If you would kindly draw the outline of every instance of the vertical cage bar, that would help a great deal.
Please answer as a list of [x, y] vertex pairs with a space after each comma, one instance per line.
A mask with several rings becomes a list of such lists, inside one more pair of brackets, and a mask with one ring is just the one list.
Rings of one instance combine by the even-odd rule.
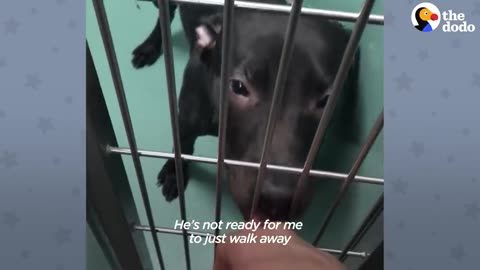
[[366, 141], [362, 147], [347, 177], [344, 181], [342, 185], [339, 193], [336, 197], [334, 201], [328, 210], [325, 218], [313, 243], [315, 245], [316, 245], [325, 231], [336, 209], [337, 209], [347, 192], [349, 187], [353, 181], [355, 176], [360, 168], [362, 164], [376, 140], [378, 136], [383, 128], [384, 122], [384, 114], [382, 110], [370, 132]]
[[[144, 233], [137, 233], [131, 230], [130, 224], [140, 222], [128, 179], [122, 159], [119, 155], [110, 155], [105, 150], [109, 143], [117, 144], [113, 128], [89, 46], [87, 41], [86, 56], [86, 80], [87, 144], [87, 219], [97, 240], [101, 241], [104, 236], [109, 237], [103, 241], [108, 247], [100, 245], [106, 254], [112, 253], [108, 250], [115, 250], [115, 256], [118, 262], [123, 261], [123, 267], [114, 265], [113, 269], [152, 269], [152, 261], [148, 249]], [[141, 260], [137, 267], [131, 264], [136, 262], [137, 253]], [[118, 217], [119, 213], [126, 218]], [[133, 238], [129, 244], [129, 237]]]
[[324, 137], [334, 111], [337, 99], [347, 77], [355, 56], [356, 51], [359, 45], [361, 37], [368, 21], [369, 16], [376, 0], [366, 0], [356, 22], [350, 38], [347, 45], [332, 86], [332, 92], [330, 96], [313, 139], [312, 144], [306, 159], [303, 170], [299, 178], [292, 202], [290, 214], [291, 215], [295, 212], [298, 202], [299, 194], [308, 177], [310, 171]]
[[103, 0], [93, 0], [94, 8], [105, 49], [119, 105], [129, 145], [132, 152], [132, 158], [140, 188], [143, 201], [149, 225], [152, 230], [152, 234], [157, 256], [161, 269], [164, 269], [164, 263], [159, 243], [158, 236], [153, 231], [155, 226], [146, 186], [135, 137], [132, 123], [126, 98], [123, 84], [121, 78], [119, 67], [116, 56], [113, 42]]
[[286, 31], [278, 70], [275, 83], [272, 101], [270, 108], [266, 130], [260, 162], [260, 166], [258, 171], [257, 176], [252, 203], [250, 218], [252, 218], [258, 203], [263, 181], [263, 176], [267, 166], [267, 157], [269, 150], [277, 116], [277, 111], [282, 99], [289, 66], [293, 51], [295, 34], [303, 3], [303, 0], [295, 0], [292, 5]]
[[374, 223], [383, 211], [384, 207], [384, 194], [382, 194], [371, 209], [359, 227], [354, 235], [342, 251], [338, 258], [342, 263], [346, 259], [348, 255], [348, 251], [359, 243], [359, 242], [368, 231], [369, 229]]
[[[234, 0], [224, 0], [223, 20], [222, 49], [222, 53], [221, 57], [222, 61], [221, 68], [221, 79], [220, 96], [219, 101], [220, 101], [218, 134], [219, 138], [218, 143], [218, 157], [217, 168], [216, 189], [215, 220], [218, 224], [221, 218], [222, 194], [222, 184], [224, 177], [225, 161], [225, 147], [228, 106], [228, 77], [230, 65], [231, 52], [231, 42], [233, 29], [234, 5]], [[215, 228], [215, 236], [218, 236], [219, 232], [219, 228]]]
[[[181, 218], [183, 221], [187, 221], [184, 192], [184, 178], [182, 166], [181, 150], [180, 133], [178, 117], [177, 102], [174, 67], [173, 52], [171, 36], [169, 6], [167, 0], [157, 0], [159, 12], [159, 21], [161, 29], [162, 40], [164, 52], [164, 56], [167, 84], [168, 96], [174, 148], [174, 157], [178, 192]], [[186, 263], [187, 269], [191, 269], [190, 255], [187, 231], [182, 227]]]

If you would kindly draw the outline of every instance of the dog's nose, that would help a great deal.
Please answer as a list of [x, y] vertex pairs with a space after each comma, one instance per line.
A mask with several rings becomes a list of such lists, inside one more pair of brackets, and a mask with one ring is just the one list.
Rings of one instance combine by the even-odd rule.
[[271, 220], [283, 221], [288, 219], [291, 203], [292, 197], [292, 193], [285, 187], [272, 185], [271, 182], [267, 182], [262, 189], [260, 196], [258, 207], [261, 213]]

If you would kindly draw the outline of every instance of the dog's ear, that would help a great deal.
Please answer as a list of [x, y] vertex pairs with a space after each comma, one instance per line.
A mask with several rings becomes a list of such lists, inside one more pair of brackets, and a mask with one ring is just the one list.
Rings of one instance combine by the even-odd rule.
[[200, 50], [204, 50], [213, 49], [216, 45], [221, 39], [222, 30], [222, 26], [223, 22], [221, 14], [214, 14], [216, 15], [209, 16], [201, 20], [200, 24], [196, 29], [196, 45]]
[[221, 13], [203, 18], [201, 22], [196, 28], [196, 37], [195, 46], [196, 50], [199, 54], [202, 61], [206, 64], [210, 66], [219, 61], [220, 61], [219, 56], [220, 58], [221, 46], [223, 21]]

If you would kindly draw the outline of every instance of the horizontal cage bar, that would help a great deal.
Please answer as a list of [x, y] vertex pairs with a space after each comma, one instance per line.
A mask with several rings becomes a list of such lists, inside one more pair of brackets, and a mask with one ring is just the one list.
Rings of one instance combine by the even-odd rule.
[[380, 244], [374, 249], [372, 253], [370, 253], [367, 259], [363, 261], [357, 269], [358, 270], [363, 270], [380, 269], [384, 269], [384, 241], [382, 240]]
[[[354, 22], [359, 18], [359, 13], [338, 11], [334, 10], [320, 9], [312, 8], [308, 8], [302, 7], [301, 13], [305, 15], [313, 15], [323, 17], [329, 19], [347, 22]], [[285, 5], [270, 4], [250, 2], [244, 1], [235, 1], [235, 7], [249, 9], [261, 10], [285, 13], [290, 13], [291, 6]], [[223, 0], [169, 0], [172, 2], [180, 4], [188, 3], [191, 4], [197, 4], [223, 6]], [[368, 17], [368, 24], [377, 25], [384, 25], [384, 15], [373, 14]], [[136, 0], [139, 1], [148, 2], [152, 2], [152, 0]]]
[[[173, 229], [171, 228], [159, 227], [155, 227], [155, 231], [158, 233], [181, 235], [183, 234], [182, 230]], [[347, 256], [365, 258], [369, 256], [370, 255], [366, 252], [347, 251]], [[188, 230], [187, 233], [190, 237], [190, 235], [195, 235], [203, 237], [207, 237], [211, 235], [216, 235], [214, 234], [200, 231]], [[151, 230], [149, 226], [141, 225], [133, 225], [133, 229], [135, 230], [142, 231], [146, 231], [150, 232]], [[332, 254], [341, 254], [342, 250], [323, 248], [317, 248], [319, 249]]]
[[371, 209], [355, 233], [350, 240], [346, 245], [341, 253], [338, 258], [342, 263], [347, 258], [347, 254], [350, 249], [355, 247], [370, 229], [380, 216], [383, 212], [384, 208], [384, 194], [382, 194]]
[[[310, 175], [316, 177], [324, 177], [337, 180], [344, 180], [347, 178], [348, 174], [317, 170], [310, 170]], [[143, 150], [138, 150], [138, 155], [145, 157], [168, 159], [175, 157], [173, 153]], [[213, 158], [182, 154], [181, 157], [186, 160], [210, 164], [217, 164], [218, 159]], [[364, 176], [355, 176], [355, 181], [358, 182], [379, 185], [384, 185], [384, 179]], [[298, 168], [268, 164], [267, 168], [272, 170], [281, 171], [298, 174], [302, 173], [302, 168]], [[240, 166], [259, 169], [259, 163], [247, 162], [235, 160], [225, 159], [224, 162], [229, 165], [236, 166]], [[132, 155], [131, 150], [127, 148], [108, 146], [106, 148], [107, 153], [126, 155]]]

